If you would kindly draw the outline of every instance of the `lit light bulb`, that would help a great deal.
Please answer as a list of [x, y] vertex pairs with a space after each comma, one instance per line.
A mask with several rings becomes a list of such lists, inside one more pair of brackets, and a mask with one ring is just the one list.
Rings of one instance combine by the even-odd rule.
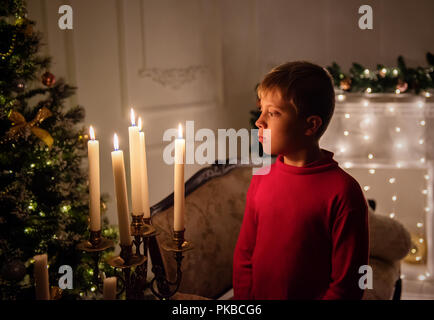
[[395, 130], [396, 132], [400, 132], [401, 131], [400, 127], [396, 127]]
[[370, 186], [367, 186], [367, 185], [363, 187], [364, 191], [366, 191], [370, 190]]
[[364, 72], [365, 75], [369, 75], [370, 72], [369, 69], [365, 69]]
[[374, 156], [372, 156], [374, 155], [370, 153], [368, 156], [369, 159], [373, 159]]
[[365, 107], [368, 107], [369, 105], [369, 103], [366, 99], [363, 103], [364, 108]]
[[402, 163], [401, 162], [397, 162], [396, 165], [397, 168], [401, 168], [402, 167]]
[[344, 133], [345, 136], [348, 136], [349, 135], [349, 131], [345, 130]]
[[396, 179], [396, 178], [393, 177], [389, 179], [389, 183], [391, 184], [395, 183]]
[[391, 106], [388, 108], [391, 113], [393, 113], [395, 110], [396, 109], [392, 106]]
[[393, 212], [389, 214], [389, 217], [393, 219], [395, 216], [395, 212], [394, 214]]
[[344, 101], [345, 99], [345, 95], [341, 94], [338, 95], [338, 100], [340, 101]]
[[372, 91], [372, 90], [369, 86], [366, 90], [367, 93], [371, 93]]
[[350, 162], [345, 162], [344, 164], [345, 168], [350, 168], [352, 165], [352, 163]]
[[424, 241], [423, 237], [422, 239], [421, 237], [419, 240], [419, 243], [423, 243]]
[[370, 139], [369, 135], [365, 135], [363, 136], [364, 140], [369, 140]]
[[394, 76], [397, 76], [398, 75], [398, 71], [395, 67], [392, 72]]
[[345, 147], [340, 147], [340, 152], [343, 153], [346, 151]]
[[387, 69], [386, 68], [382, 68], [381, 71], [381, 72], [383, 76], [387, 73]]
[[403, 143], [397, 143], [396, 146], [398, 149], [401, 149], [403, 145], [401, 144]]
[[423, 157], [418, 160], [422, 163], [425, 163], [425, 160], [427, 160]]
[[369, 169], [369, 173], [371, 174], [375, 174], [375, 169]]
[[428, 190], [427, 189], [423, 189], [422, 192], [422, 194], [427, 195], [428, 194]]
[[345, 116], [346, 119], [349, 119], [350, 118], [350, 114], [348, 113], [346, 113]]
[[417, 222], [417, 227], [420, 228], [424, 227], [423, 226], [423, 223], [419, 222], [418, 224]]
[[424, 102], [423, 101], [419, 101], [417, 104], [417, 105], [419, 108], [423, 108], [424, 106]]
[[426, 213], [427, 211], [427, 214], [430, 210], [430, 208], [429, 207], [425, 207], [424, 209]]
[[421, 126], [425, 126], [426, 123], [425, 120], [421, 120], [420, 123]]
[[428, 174], [425, 174], [424, 176], [425, 180], [429, 180], [429, 178], [430, 178]]
[[431, 94], [429, 92], [425, 92], [425, 97], [429, 98], [430, 96], [431, 98]]
[[402, 92], [398, 89], [396, 89], [395, 92], [395, 94], [399, 94]]
[[424, 140], [423, 139], [419, 139], [419, 143], [420, 145], [424, 144]]
[[392, 196], [392, 201], [396, 201], [397, 200], [397, 196], [395, 195]]

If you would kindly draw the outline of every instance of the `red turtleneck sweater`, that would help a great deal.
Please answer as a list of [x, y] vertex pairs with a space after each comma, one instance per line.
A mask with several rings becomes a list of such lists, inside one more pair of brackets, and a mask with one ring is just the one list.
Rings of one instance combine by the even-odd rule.
[[326, 156], [319, 160], [300, 167], [288, 165], [283, 162], [283, 156], [279, 155], [267, 175], [253, 175], [247, 194], [245, 211], [242, 225], [234, 254], [233, 277], [234, 299], [361, 299], [364, 291], [359, 288], [359, 279], [366, 273], [359, 270], [360, 266], [368, 264], [369, 243], [368, 226], [368, 209], [365, 197], [357, 181], [337, 165], [332, 152], [322, 149]]

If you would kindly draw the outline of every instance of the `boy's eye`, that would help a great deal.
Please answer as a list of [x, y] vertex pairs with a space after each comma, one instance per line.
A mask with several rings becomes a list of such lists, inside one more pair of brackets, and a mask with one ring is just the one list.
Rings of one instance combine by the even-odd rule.
[[268, 112], [268, 114], [272, 117], [276, 116], [279, 114], [276, 112]]

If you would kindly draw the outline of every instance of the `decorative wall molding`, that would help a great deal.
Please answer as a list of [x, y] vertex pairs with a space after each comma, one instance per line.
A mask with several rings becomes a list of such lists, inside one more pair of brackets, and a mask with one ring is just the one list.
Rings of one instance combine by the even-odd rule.
[[201, 76], [202, 76], [207, 72], [209, 72], [209, 67], [201, 65], [196, 65], [183, 68], [150, 68], [142, 67], [138, 72], [140, 76], [144, 78], [148, 77], [153, 81], [160, 84], [165, 87], [168, 87], [175, 90], [180, 88], [184, 85], [194, 81]]
[[162, 86], [170, 88], [174, 90], [179, 89], [184, 85], [194, 81], [201, 76], [202, 76], [207, 72], [209, 72], [209, 67], [204, 65], [193, 65], [185, 67], [173, 68], [148, 68], [146, 61], [146, 36], [145, 32], [146, 28], [145, 24], [144, 5], [144, 0], [140, 0], [140, 27], [142, 59], [142, 66], [138, 71], [139, 76], [143, 78], [148, 78]]

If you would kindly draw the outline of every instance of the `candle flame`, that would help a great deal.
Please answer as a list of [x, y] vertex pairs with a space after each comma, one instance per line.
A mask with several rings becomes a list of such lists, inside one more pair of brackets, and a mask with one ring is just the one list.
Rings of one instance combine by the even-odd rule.
[[95, 135], [94, 130], [92, 126], [90, 126], [89, 133], [90, 131], [90, 136], [91, 140], [95, 140]]
[[140, 132], [142, 129], [142, 121], [140, 116], [138, 119], [138, 126]]
[[131, 122], [132, 126], [135, 126], [135, 116], [133, 108], [131, 108]]
[[119, 143], [117, 134], [115, 132], [114, 137], [114, 149], [117, 150], [119, 149]]
[[178, 129], [178, 138], [182, 138], [182, 128], [181, 124], [179, 124]]

